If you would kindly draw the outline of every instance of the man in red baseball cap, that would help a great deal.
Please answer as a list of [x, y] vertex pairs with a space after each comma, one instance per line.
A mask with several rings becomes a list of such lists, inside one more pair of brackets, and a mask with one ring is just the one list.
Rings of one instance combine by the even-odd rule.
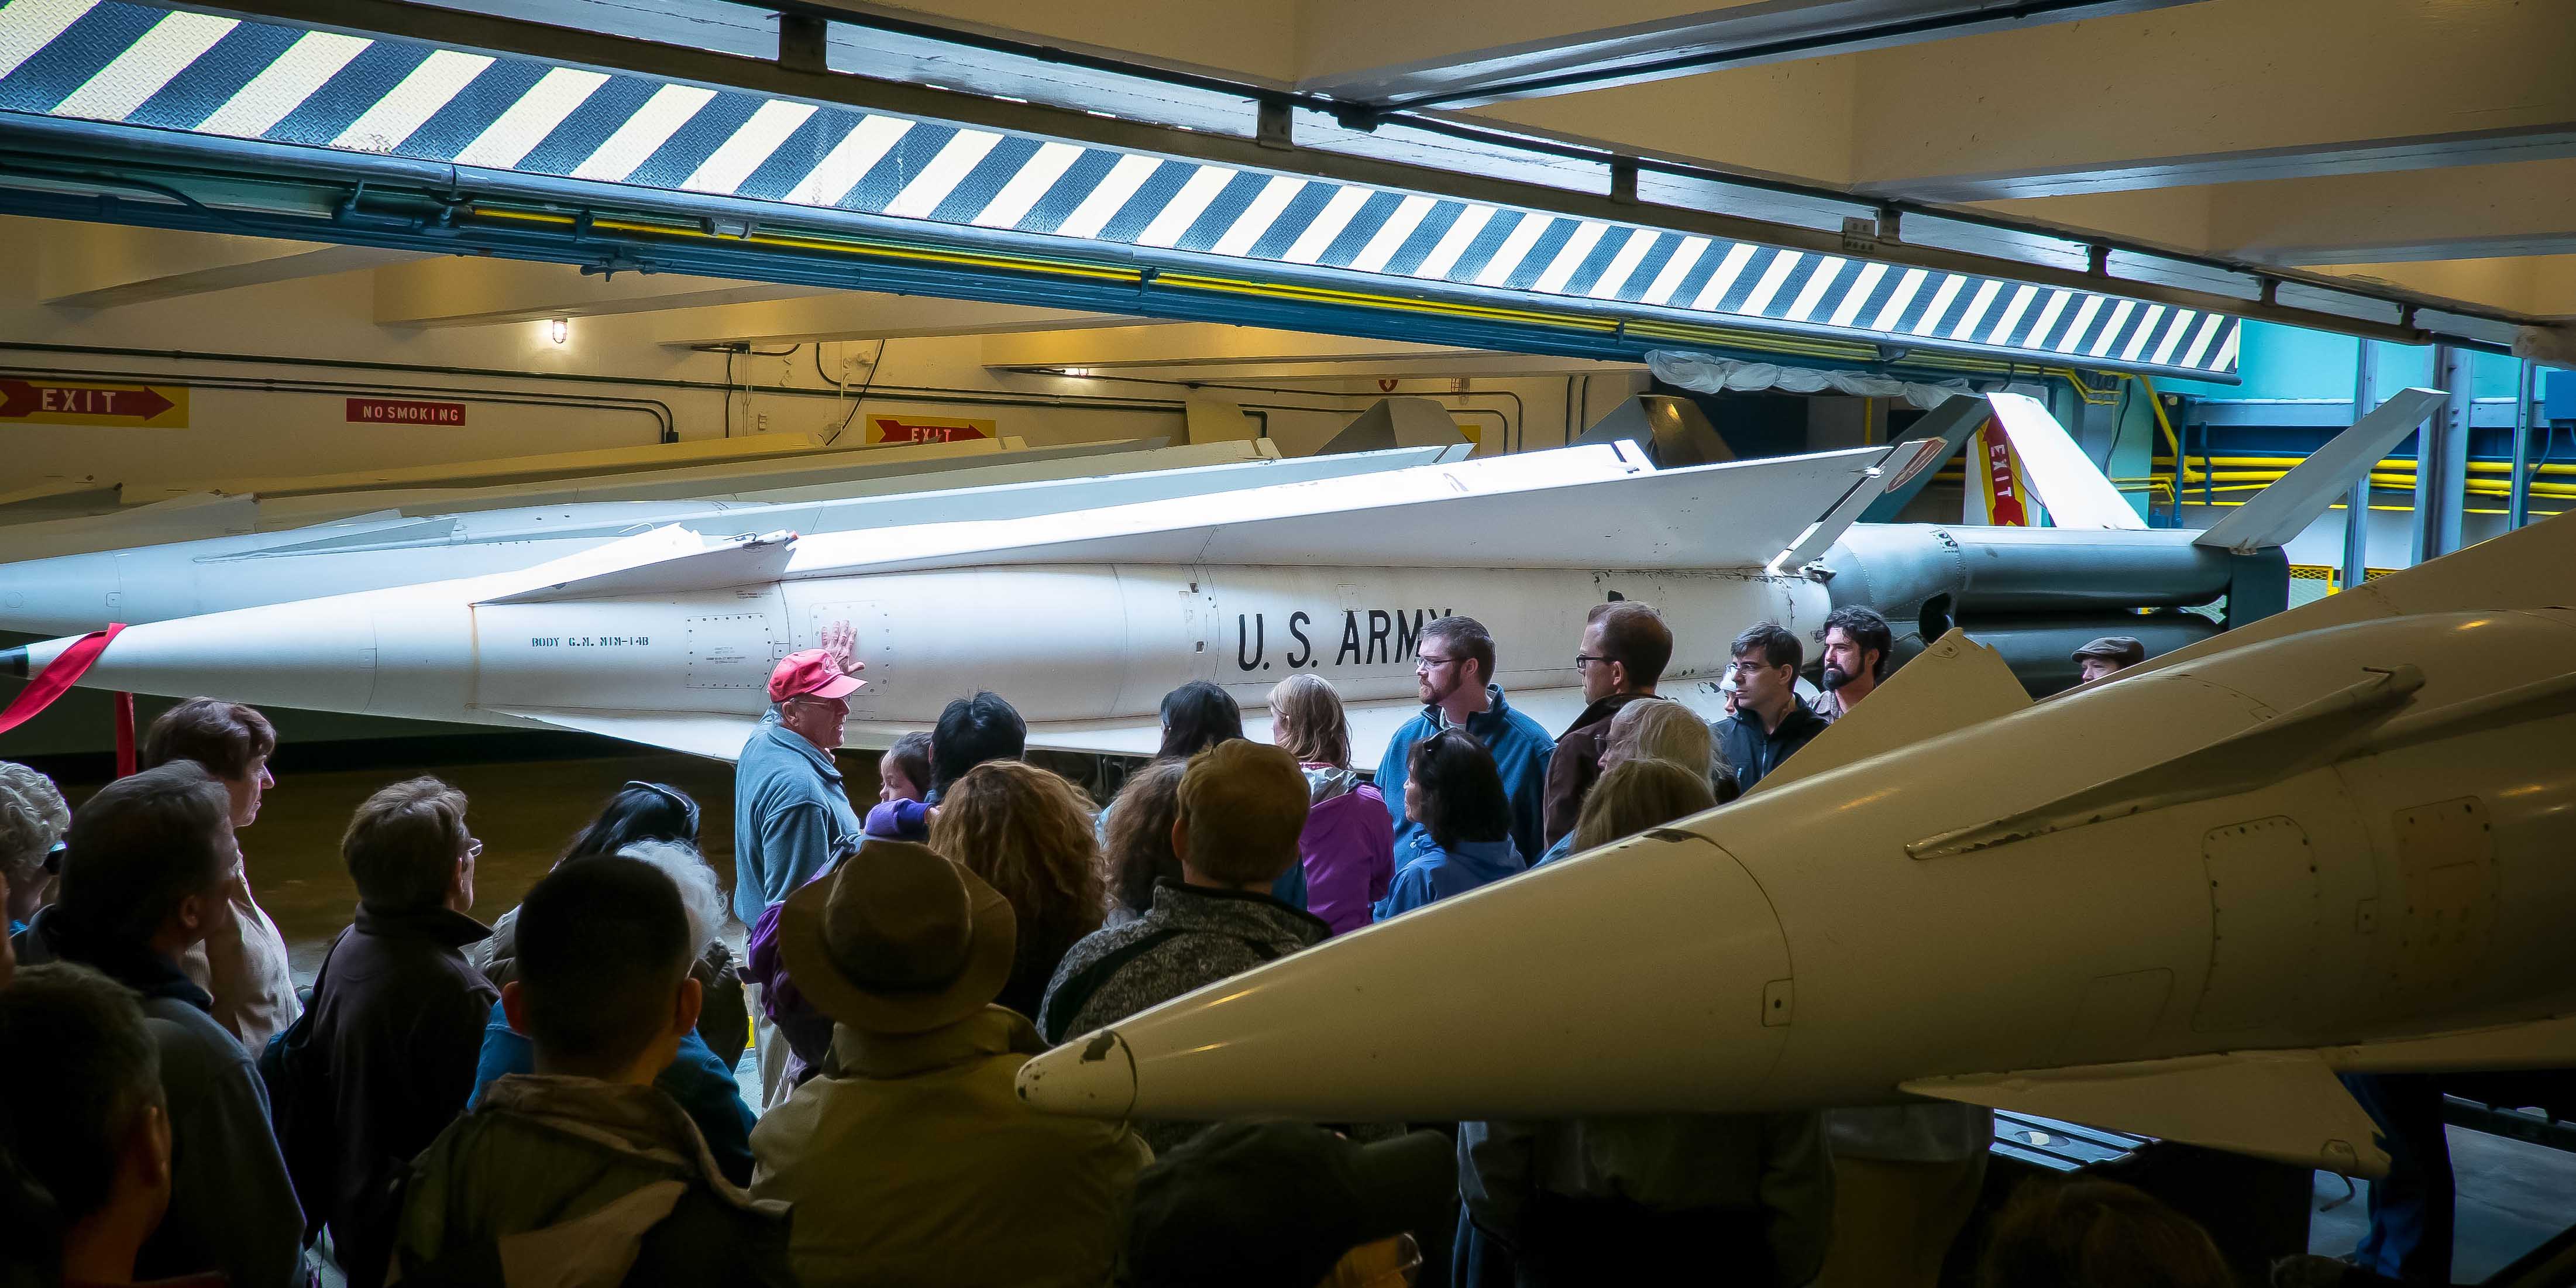
[[[862, 828], [832, 754], [842, 741], [850, 695], [864, 683], [852, 674], [862, 666], [851, 657], [855, 634], [845, 621], [824, 629], [817, 648], [792, 652], [778, 662], [766, 686], [771, 707], [737, 761], [734, 851], [736, 871], [733, 911], [747, 927], [755, 925], [764, 913], [828, 867], [843, 847], [857, 844]], [[768, 1018], [755, 983], [750, 1001], [766, 1102], [781, 1098], [788, 1046]]]

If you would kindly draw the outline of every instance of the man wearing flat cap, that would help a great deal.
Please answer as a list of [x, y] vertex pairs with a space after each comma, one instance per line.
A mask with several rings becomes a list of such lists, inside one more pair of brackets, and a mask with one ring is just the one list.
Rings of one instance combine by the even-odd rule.
[[[861, 668], [851, 657], [855, 637], [847, 623], [834, 623], [823, 631], [819, 648], [791, 652], [776, 664], [766, 685], [770, 708], [738, 756], [735, 797], [733, 913], [747, 927], [755, 927], [765, 912], [816, 876], [845, 844], [854, 844], [862, 829], [832, 753], [840, 745], [849, 708], [847, 698], [864, 683], [850, 673]], [[765, 986], [755, 983], [746, 990], [763, 1089], [762, 1109], [785, 1096], [789, 1046], [765, 1006]]]
[[2147, 655], [2140, 639], [2127, 636], [2106, 636], [2094, 640], [2073, 652], [2072, 658], [2080, 667], [2080, 682], [2088, 683], [2142, 663]]
[[790, 1259], [806, 1288], [846, 1285], [1092, 1285], [1105, 1281], [1116, 1253], [1120, 1204], [1152, 1152], [1123, 1124], [1040, 1114], [1019, 1101], [1013, 1084], [1021, 1064], [1044, 1047], [1029, 1019], [993, 1003], [1010, 974], [1016, 941], [1015, 915], [1004, 897], [968, 870], [918, 843], [870, 838], [828, 874], [790, 895], [779, 917], [779, 952], [800, 993], [836, 1022], [829, 1058], [819, 1074], [761, 1119], [752, 1136], [755, 1196], [795, 1204]]

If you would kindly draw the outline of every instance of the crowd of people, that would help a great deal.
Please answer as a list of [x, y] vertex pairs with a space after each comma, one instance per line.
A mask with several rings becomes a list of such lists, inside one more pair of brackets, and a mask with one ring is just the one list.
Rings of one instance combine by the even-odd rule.
[[[1420, 707], [1366, 773], [1333, 684], [1299, 673], [1269, 692], [1270, 740], [1253, 741], [1226, 689], [1194, 682], [1164, 700], [1160, 749], [1105, 804], [1026, 757], [1027, 728], [1008, 700], [978, 692], [882, 755], [874, 806], [858, 809], [834, 755], [859, 684], [846, 627], [776, 664], [768, 713], [738, 759], [730, 886], [703, 854], [699, 804], [668, 784], [627, 782], [579, 827], [521, 903], [487, 924], [474, 916], [479, 854], [464, 794], [430, 776], [388, 785], [357, 807], [340, 846], [359, 904], [305, 991], [294, 987], [283, 938], [253, 895], [238, 836], [256, 821], [277, 734], [252, 707], [192, 698], [153, 724], [141, 769], [70, 808], [42, 774], [0, 763], [0, 861], [12, 931], [0, 961], [1, 1283], [307, 1285], [327, 1262], [357, 1288], [386, 1284], [1554, 1284], [1695, 1279], [1746, 1284], [1933, 1285], [1979, 1196], [1991, 1130], [1983, 1111], [1930, 1103], [1839, 1111], [1428, 1124], [1114, 1122], [1037, 1114], [1013, 1094], [1016, 1071], [1034, 1053], [1329, 939], [1699, 813], [1751, 789], [1887, 676], [1894, 642], [1875, 613], [1838, 609], [1823, 626], [1823, 697], [1799, 697], [1800, 638], [1767, 622], [1733, 640], [1729, 714], [1712, 725], [1657, 691], [1674, 639], [1652, 606], [1617, 600], [1592, 611], [1574, 657], [1587, 706], [1559, 736], [1505, 701], [1491, 634], [1465, 616], [1423, 626], [1415, 666]], [[1978, 1274], [1989, 1285], [2231, 1283], [2205, 1232], [2134, 1189], [2092, 1180], [2025, 1196], [1996, 1224]]]

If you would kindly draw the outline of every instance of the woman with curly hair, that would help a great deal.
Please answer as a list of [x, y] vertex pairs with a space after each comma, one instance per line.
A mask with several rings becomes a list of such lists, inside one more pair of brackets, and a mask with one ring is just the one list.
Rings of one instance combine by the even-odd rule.
[[1181, 866], [1171, 840], [1178, 813], [1178, 790], [1187, 762], [1177, 759], [1157, 759], [1131, 773], [1103, 815], [1102, 835], [1106, 874], [1112, 904], [1104, 924], [1123, 924], [1137, 919], [1152, 908], [1154, 887], [1163, 879], [1181, 880]]
[[8, 890], [6, 917], [11, 935], [21, 929], [43, 903], [53, 875], [48, 871], [50, 854], [69, 826], [70, 813], [63, 796], [50, 778], [26, 765], [0, 761], [0, 879], [5, 879]]
[[1108, 901], [1088, 799], [1068, 781], [1049, 771], [1019, 761], [992, 761], [978, 765], [948, 786], [930, 830], [929, 845], [989, 883], [1007, 899], [1017, 919], [1018, 935], [1012, 973], [996, 1002], [1033, 1017], [1064, 953], [1078, 940], [1101, 926]]

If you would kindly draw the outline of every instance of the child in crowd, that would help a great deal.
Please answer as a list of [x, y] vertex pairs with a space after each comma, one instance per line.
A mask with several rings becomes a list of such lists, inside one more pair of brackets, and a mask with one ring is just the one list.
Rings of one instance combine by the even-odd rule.
[[879, 804], [871, 809], [863, 825], [867, 835], [915, 841], [926, 841], [933, 808], [924, 803], [931, 778], [931, 735], [915, 731], [901, 736], [880, 759]]

